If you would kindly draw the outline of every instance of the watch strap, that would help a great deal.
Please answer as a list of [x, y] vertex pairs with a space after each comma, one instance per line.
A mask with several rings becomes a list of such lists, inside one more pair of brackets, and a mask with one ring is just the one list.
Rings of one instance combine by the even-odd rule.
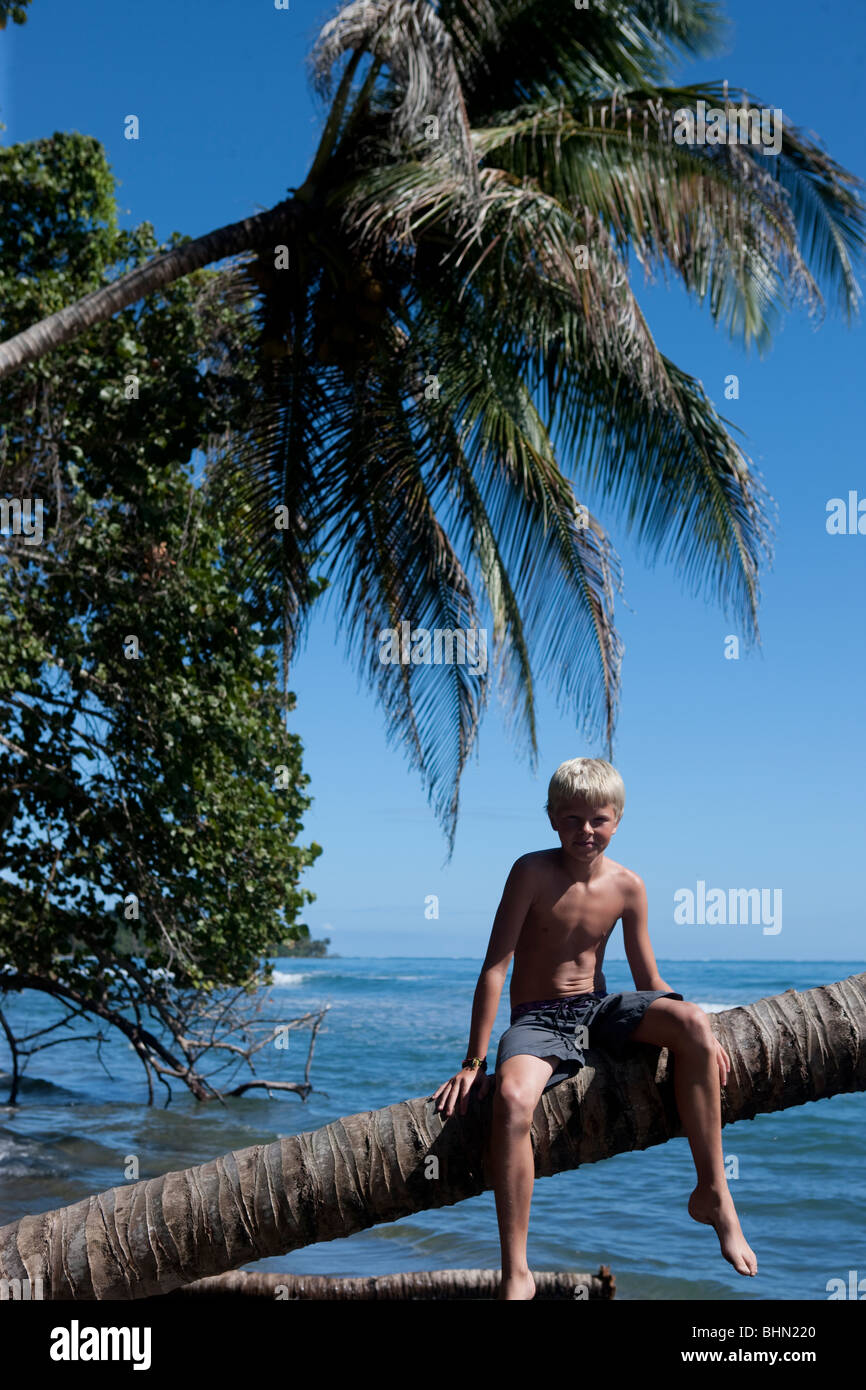
[[477, 1070], [481, 1070], [486, 1073], [487, 1069], [487, 1062], [486, 1058], [471, 1057], [467, 1056], [462, 1063], [462, 1069], [470, 1068]]

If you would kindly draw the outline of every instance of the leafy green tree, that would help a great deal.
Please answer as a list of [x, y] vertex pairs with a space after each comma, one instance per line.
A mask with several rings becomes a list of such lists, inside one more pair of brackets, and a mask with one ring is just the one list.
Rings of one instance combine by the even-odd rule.
[[677, 88], [668, 80], [675, 58], [711, 53], [724, 35], [720, 9], [707, 0], [595, 0], [586, 9], [556, 0], [354, 0], [323, 27], [313, 54], [317, 82], [329, 104], [319, 147], [303, 184], [268, 212], [171, 247], [132, 276], [41, 320], [0, 346], [0, 375], [55, 349], [95, 322], [209, 262], [249, 250], [253, 263], [225, 271], [224, 293], [256, 293], [255, 405], [223, 451], [220, 477], [253, 573], [268, 578], [282, 608], [286, 656], [290, 656], [309, 613], [311, 562], [335, 584], [350, 652], [385, 706], [390, 734], [403, 742], [453, 840], [460, 782], [490, 685], [490, 673], [462, 665], [381, 664], [379, 633], [385, 629], [491, 627], [496, 669], [518, 734], [535, 758], [535, 682], [543, 675], [590, 739], [614, 735], [622, 648], [613, 617], [620, 566], [609, 535], [585, 500], [598, 495], [649, 558], [665, 557], [691, 590], [719, 601], [748, 641], [756, 637], [761, 565], [769, 551], [769, 501], [759, 476], [697, 380], [658, 349], [631, 285], [630, 262], [675, 276], [734, 338], [765, 352], [779, 318], [799, 301], [819, 313], [828, 294], [850, 316], [860, 295], [853, 266], [864, 245], [863, 185], [785, 115], [777, 154], [756, 143], [678, 144], [672, 114], [705, 99], [711, 107], [774, 106], [740, 89], [714, 84]]
[[[299, 738], [284, 727], [295, 698], [279, 682], [273, 599], [245, 582], [226, 540], [230, 521], [187, 465], [209, 434], [228, 428], [241, 399], [219, 373], [243, 342], [246, 320], [214, 297], [214, 272], [202, 271], [103, 324], [46, 362], [38, 362], [0, 388], [0, 464], [5, 497], [0, 572], [0, 992], [34, 989], [53, 996], [65, 1010], [53, 1037], [64, 1036], [71, 1018], [96, 1020], [126, 1034], [153, 1080], [180, 1079], [201, 1098], [222, 1093], [204, 1069], [246, 1066], [274, 1032], [253, 989], [270, 978], [259, 962], [272, 940], [308, 937], [298, 915], [311, 896], [299, 879], [321, 849], [297, 844], [308, 799]], [[116, 230], [111, 178], [98, 143], [80, 136], [59, 136], [0, 151], [4, 204], [17, 212], [0, 228], [0, 295], [6, 324], [28, 317], [154, 255], [153, 229]], [[15, 1061], [31, 1051], [3, 1017]], [[204, 338], [227, 356], [203, 361]], [[307, 1093], [308, 1084], [270, 1083]]]

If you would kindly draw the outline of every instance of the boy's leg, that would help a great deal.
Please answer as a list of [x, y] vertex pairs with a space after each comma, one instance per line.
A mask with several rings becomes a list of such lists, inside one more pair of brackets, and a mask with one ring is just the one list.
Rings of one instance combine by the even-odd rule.
[[721, 1133], [720, 1081], [716, 1042], [707, 1015], [698, 1005], [661, 997], [649, 1005], [641, 1021], [631, 1034], [633, 1040], [667, 1048], [674, 1056], [673, 1078], [678, 1111], [691, 1148], [698, 1180], [688, 1202], [689, 1214], [696, 1220], [714, 1227], [719, 1237], [723, 1255], [743, 1275], [757, 1274], [757, 1260], [743, 1235], [725, 1175]]
[[527, 1262], [527, 1243], [530, 1209], [535, 1177], [530, 1129], [533, 1116], [544, 1088], [559, 1060], [555, 1057], [541, 1058], [520, 1053], [505, 1061], [497, 1071], [493, 1105], [490, 1157], [500, 1237], [502, 1274], [499, 1298], [510, 1300], [532, 1300], [536, 1287]]

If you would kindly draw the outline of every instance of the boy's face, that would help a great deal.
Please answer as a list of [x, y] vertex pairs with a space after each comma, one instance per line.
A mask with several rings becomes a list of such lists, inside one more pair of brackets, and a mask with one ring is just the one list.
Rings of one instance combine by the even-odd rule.
[[607, 847], [618, 826], [616, 812], [612, 804], [594, 808], [578, 797], [561, 804], [550, 817], [551, 825], [558, 833], [563, 850], [578, 860], [588, 862], [602, 854]]

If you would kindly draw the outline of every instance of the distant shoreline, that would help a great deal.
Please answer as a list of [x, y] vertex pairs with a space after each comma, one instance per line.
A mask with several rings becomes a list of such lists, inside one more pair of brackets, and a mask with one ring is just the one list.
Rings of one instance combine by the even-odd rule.
[[314, 958], [331, 959], [340, 958], [328, 954], [327, 949], [330, 944], [330, 938], [315, 939], [309, 938], [296, 941], [288, 941], [283, 943], [273, 944], [267, 953], [268, 958], [279, 959], [310, 959]]
[[[308, 960], [312, 959], [333, 960], [344, 959], [339, 953], [323, 955], [292, 952], [286, 952], [282, 953], [272, 953], [264, 959], [282, 960], [295, 959], [301, 959]], [[357, 959], [364, 959], [360, 957]]]

